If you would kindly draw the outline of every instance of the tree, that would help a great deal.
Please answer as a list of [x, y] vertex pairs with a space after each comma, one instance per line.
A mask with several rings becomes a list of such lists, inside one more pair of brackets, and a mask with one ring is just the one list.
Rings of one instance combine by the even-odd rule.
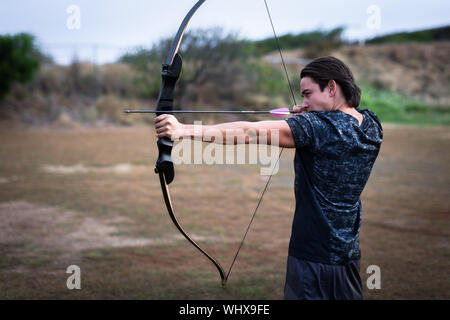
[[3, 98], [9, 91], [14, 83], [17, 82], [24, 83], [32, 79], [34, 75], [39, 68], [39, 62], [34, 43], [34, 36], [27, 34], [22, 33], [15, 35], [0, 36], [0, 98]]
[[[226, 34], [220, 27], [210, 29], [198, 29], [185, 33], [180, 50], [183, 60], [183, 71], [175, 93], [176, 103], [180, 106], [186, 106], [187, 101], [195, 101], [199, 94], [199, 89], [209, 87], [206, 103], [213, 104], [219, 100], [232, 99], [237, 93], [233, 84], [237, 83], [243, 76], [242, 66], [251, 57], [251, 44], [247, 41], [240, 40], [234, 33]], [[160, 40], [148, 50], [142, 49], [133, 54], [127, 54], [120, 59], [121, 62], [133, 64], [142, 76], [138, 81], [145, 89], [145, 95], [157, 99], [161, 78], [161, 64], [165, 59], [169, 50], [172, 38]]]

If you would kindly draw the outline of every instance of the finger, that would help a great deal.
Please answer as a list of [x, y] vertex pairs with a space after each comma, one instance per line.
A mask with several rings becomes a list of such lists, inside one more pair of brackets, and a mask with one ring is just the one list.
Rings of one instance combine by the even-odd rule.
[[160, 121], [157, 123], [155, 123], [155, 129], [160, 128], [165, 126], [165, 124], [163, 120], [161, 121]]
[[170, 127], [166, 126], [162, 126], [158, 128], [155, 128], [156, 133], [160, 133], [169, 131], [170, 129], [171, 131]]
[[170, 118], [166, 117], [162, 119], [157, 123], [155, 123], [155, 128], [158, 128], [167, 126], [169, 123]]
[[166, 138], [164, 137], [170, 138], [169, 134], [169, 130], [165, 130], [157, 134], [157, 137], [160, 138]]
[[295, 106], [294, 109], [294, 113], [304, 113], [309, 111], [309, 108], [304, 106]]
[[167, 129], [164, 127], [160, 127], [162, 128], [156, 128], [156, 134], [158, 134], [163, 132]]
[[175, 116], [173, 115], [167, 115], [167, 120], [170, 124], [171, 123], [177, 122], [177, 120]]
[[297, 105], [294, 105], [293, 108], [294, 113], [300, 113], [301, 111], [301, 106]]
[[158, 116], [157, 116], [154, 121], [156, 122], [154, 123], [157, 123], [165, 119], [165, 117], [166, 119], [168, 115], [167, 114], [163, 114]]

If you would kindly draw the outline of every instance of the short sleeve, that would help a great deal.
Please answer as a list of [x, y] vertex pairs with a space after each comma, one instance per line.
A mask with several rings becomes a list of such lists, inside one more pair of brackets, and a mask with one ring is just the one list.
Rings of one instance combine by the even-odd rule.
[[313, 143], [314, 139], [313, 130], [310, 119], [311, 114], [304, 114], [296, 115], [287, 119], [286, 120], [292, 132], [296, 148], [307, 147], [311, 147]]

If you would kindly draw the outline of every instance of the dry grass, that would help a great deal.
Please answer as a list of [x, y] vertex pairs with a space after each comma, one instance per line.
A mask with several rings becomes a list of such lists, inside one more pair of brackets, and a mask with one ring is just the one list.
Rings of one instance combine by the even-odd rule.
[[411, 98], [415, 98], [430, 104], [438, 104], [448, 106], [450, 102], [450, 90], [448, 84], [450, 69], [448, 58], [450, 54], [450, 41], [441, 41], [443, 42], [369, 45], [363, 47], [347, 46], [332, 54], [347, 63], [354, 73], [357, 80], [366, 82], [377, 88], [400, 93]]
[[[156, 155], [152, 128], [100, 128], [63, 130], [23, 128], [1, 129], [0, 174], [0, 299], [100, 299], [282, 299], [286, 258], [294, 204], [292, 185], [292, 150], [285, 151], [280, 172], [273, 179], [230, 277], [228, 288], [222, 291], [216, 269], [180, 236], [169, 220], [162, 198], [157, 177], [152, 171]], [[400, 126], [386, 126], [383, 148], [363, 196], [363, 226], [361, 231], [362, 261], [361, 276], [366, 281], [365, 269], [370, 265], [379, 265], [382, 273], [382, 289], [375, 291], [365, 290], [367, 299], [449, 299], [449, 241], [450, 129], [442, 127], [423, 128]], [[182, 165], [176, 167], [176, 179], [171, 188], [175, 209], [185, 229], [227, 269], [239, 244], [265, 182], [259, 175], [257, 166], [196, 166]], [[66, 268], [72, 264], [80, 265], [82, 272], [82, 291], [71, 291], [66, 288]]]

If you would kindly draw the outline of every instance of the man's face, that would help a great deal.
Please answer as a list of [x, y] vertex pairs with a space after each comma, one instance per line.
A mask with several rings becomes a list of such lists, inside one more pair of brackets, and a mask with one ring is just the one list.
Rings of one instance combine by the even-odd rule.
[[302, 107], [305, 111], [328, 111], [332, 109], [333, 103], [333, 97], [328, 86], [321, 92], [319, 85], [313, 81], [310, 77], [305, 77], [301, 79], [300, 86], [300, 91], [303, 98]]

